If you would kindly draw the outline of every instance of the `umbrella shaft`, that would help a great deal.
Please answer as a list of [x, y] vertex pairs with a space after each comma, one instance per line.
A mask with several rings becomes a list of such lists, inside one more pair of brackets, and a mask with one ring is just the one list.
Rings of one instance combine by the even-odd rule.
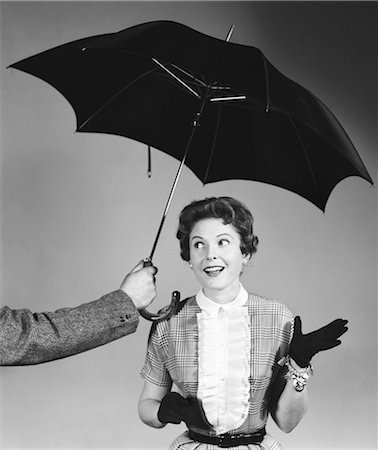
[[179, 166], [168, 198], [162, 217], [157, 233], [151, 252], [149, 258], [152, 262], [152, 260], [166, 217], [171, 204], [172, 199], [176, 189], [181, 173], [186, 161], [192, 141], [194, 137], [196, 130], [199, 125], [199, 121], [201, 117], [206, 103], [208, 99], [206, 95], [202, 102], [199, 111], [197, 112], [194, 120], [193, 121], [191, 133], [188, 141], [186, 147], [184, 154]]
[[171, 204], [172, 199], [176, 189], [181, 173], [187, 157], [189, 148], [193, 138], [196, 130], [196, 126], [194, 124], [192, 130], [189, 140], [183, 157], [181, 161], [174, 180], [164, 211], [162, 217], [157, 233], [151, 252], [149, 258], [152, 261], [153, 256], [156, 249], [157, 244], [169, 209]]

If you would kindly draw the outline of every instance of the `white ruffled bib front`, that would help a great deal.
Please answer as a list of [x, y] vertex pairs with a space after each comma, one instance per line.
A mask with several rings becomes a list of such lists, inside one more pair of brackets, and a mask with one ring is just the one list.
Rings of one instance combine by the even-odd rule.
[[250, 388], [249, 384], [250, 368], [250, 324], [247, 305], [248, 293], [241, 285], [240, 291], [236, 299], [229, 303], [221, 305], [214, 302], [206, 297], [202, 290], [196, 295], [196, 301], [201, 310], [197, 315], [199, 338], [198, 398], [201, 399], [207, 419], [213, 426], [217, 434], [221, 434], [239, 428], [247, 418], [249, 406]]

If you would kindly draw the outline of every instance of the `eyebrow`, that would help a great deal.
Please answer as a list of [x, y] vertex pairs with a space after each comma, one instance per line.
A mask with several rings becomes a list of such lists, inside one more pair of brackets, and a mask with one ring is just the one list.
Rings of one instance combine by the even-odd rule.
[[[230, 234], [226, 232], [224, 233], [222, 233], [216, 236], [216, 238], [218, 238], [222, 236], [227, 236], [231, 238], [232, 238], [234, 237]], [[191, 240], [196, 239], [204, 239], [203, 237], [196, 235], [192, 237]]]

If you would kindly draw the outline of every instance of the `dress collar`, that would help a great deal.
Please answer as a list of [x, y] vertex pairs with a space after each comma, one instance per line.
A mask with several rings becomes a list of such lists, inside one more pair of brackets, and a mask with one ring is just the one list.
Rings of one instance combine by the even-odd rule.
[[196, 295], [196, 300], [198, 305], [201, 309], [206, 311], [210, 313], [219, 311], [220, 309], [229, 310], [245, 305], [248, 299], [248, 293], [240, 283], [240, 289], [238, 294], [234, 300], [230, 302], [223, 304], [219, 304], [205, 296], [202, 287]]

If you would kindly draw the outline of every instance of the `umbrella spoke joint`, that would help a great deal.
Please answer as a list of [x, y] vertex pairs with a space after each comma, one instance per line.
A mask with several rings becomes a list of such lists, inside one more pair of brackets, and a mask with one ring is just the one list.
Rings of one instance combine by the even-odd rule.
[[[190, 73], [186, 70], [174, 64], [163, 63], [155, 58], [151, 59], [167, 74], [173, 79], [177, 81], [180, 85], [184, 87], [187, 91], [198, 99], [202, 99], [205, 98], [212, 102], [236, 101], [241, 100], [245, 100], [247, 99], [246, 95], [233, 93], [230, 86], [225, 86], [215, 81], [209, 82], [211, 81], [205, 82], [193, 73]], [[194, 86], [197, 90], [196, 90], [190, 86]]]

